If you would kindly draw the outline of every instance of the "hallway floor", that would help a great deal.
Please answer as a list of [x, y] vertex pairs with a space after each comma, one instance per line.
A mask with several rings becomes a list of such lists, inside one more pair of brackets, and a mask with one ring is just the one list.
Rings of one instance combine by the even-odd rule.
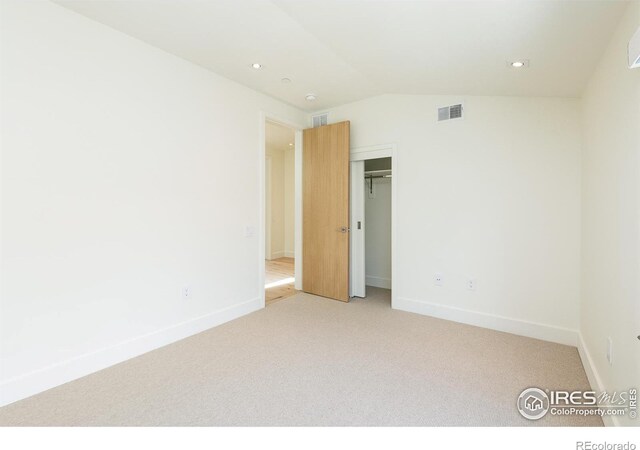
[[265, 301], [267, 306], [275, 302], [293, 295], [298, 292], [294, 286], [294, 267], [295, 259], [283, 257], [277, 259], [265, 261]]

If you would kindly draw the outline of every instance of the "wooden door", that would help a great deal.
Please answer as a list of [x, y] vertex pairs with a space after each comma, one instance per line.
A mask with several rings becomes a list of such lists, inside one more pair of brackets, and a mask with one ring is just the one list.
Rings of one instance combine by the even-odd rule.
[[345, 302], [349, 302], [349, 177], [350, 123], [348, 121], [304, 130], [303, 137], [303, 281], [303, 291]]

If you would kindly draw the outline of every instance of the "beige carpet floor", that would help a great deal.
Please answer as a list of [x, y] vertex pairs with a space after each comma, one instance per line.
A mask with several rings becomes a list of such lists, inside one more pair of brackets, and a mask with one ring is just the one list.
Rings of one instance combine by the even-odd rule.
[[297, 294], [247, 316], [0, 409], [0, 425], [79, 425], [83, 426], [236, 425], [379, 425], [413, 426], [418, 425], [527, 426], [532, 425], [601, 426], [599, 417], [548, 416], [534, 423], [521, 417], [516, 409], [517, 396], [524, 388], [532, 386], [554, 389], [588, 389], [588, 381], [575, 348], [390, 309], [389, 291], [369, 288], [370, 297], [345, 304], [305, 294]]

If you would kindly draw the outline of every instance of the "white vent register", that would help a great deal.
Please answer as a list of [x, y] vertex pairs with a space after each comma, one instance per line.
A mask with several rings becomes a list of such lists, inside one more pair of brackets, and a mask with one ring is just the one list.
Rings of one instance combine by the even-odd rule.
[[461, 104], [454, 105], [438, 108], [438, 122], [443, 121], [455, 119], [459, 119], [463, 118], [463, 105]]
[[312, 127], [314, 128], [327, 125], [328, 121], [328, 113], [324, 113], [326, 114], [323, 114], [312, 116]]

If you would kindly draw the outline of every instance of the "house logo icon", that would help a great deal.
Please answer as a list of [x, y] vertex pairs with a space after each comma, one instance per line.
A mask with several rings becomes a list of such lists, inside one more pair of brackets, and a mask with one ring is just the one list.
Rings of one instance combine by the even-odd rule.
[[545, 416], [549, 409], [549, 399], [546, 393], [538, 388], [527, 388], [522, 392], [518, 398], [517, 405], [518, 410], [522, 416], [530, 420], [537, 420]]
[[532, 411], [536, 411], [542, 409], [543, 407], [543, 401], [538, 398], [532, 395], [528, 395], [530, 396], [525, 399], [525, 405], [528, 409]]

